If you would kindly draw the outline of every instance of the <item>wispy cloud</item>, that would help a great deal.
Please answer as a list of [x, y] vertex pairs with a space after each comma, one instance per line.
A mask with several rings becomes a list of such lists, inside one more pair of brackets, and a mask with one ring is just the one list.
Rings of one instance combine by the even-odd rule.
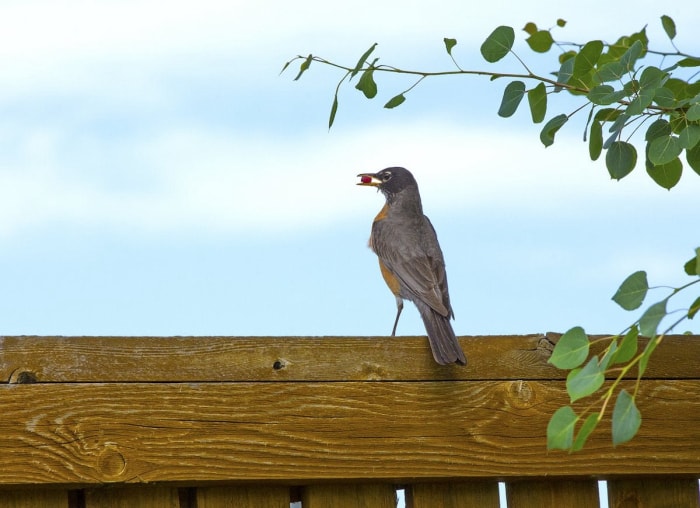
[[[27, 149], [29, 164], [0, 171], [0, 230], [6, 235], [40, 224], [53, 222], [100, 225], [144, 231], [172, 231], [190, 228], [217, 231], [277, 231], [291, 228], [306, 229], [366, 215], [368, 209], [378, 208], [382, 199], [369, 190], [355, 188], [355, 174], [392, 165], [405, 165], [413, 171], [419, 180], [427, 207], [435, 213], [443, 209], [481, 210], [500, 215], [508, 210], [547, 211], [565, 216], [587, 210], [592, 214], [629, 212], [641, 203], [656, 203], [660, 206], [671, 198], [641, 173], [621, 183], [610, 183], [602, 163], [585, 163], [585, 144], [564, 138], [546, 151], [535, 139], [535, 133], [484, 133], [469, 128], [426, 120], [408, 125], [384, 125], [339, 136], [327, 133], [288, 137], [198, 129], [176, 126], [148, 137], [114, 141], [118, 145], [99, 148], [113, 155], [111, 175], [80, 160], [60, 160], [60, 137], [37, 139]], [[698, 179], [689, 174], [671, 196], [676, 206], [693, 200], [700, 188]]]

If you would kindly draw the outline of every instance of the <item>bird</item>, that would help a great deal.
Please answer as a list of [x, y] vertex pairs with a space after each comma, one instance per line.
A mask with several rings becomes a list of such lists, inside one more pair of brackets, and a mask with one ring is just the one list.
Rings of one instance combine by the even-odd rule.
[[360, 179], [357, 185], [376, 187], [385, 197], [385, 204], [373, 221], [369, 243], [369, 247], [378, 257], [380, 271], [387, 285], [396, 298], [397, 312], [391, 335], [395, 335], [404, 300], [412, 301], [416, 306], [424, 323], [434, 359], [440, 365], [457, 364], [466, 366], [467, 360], [456, 337], [450, 322], [455, 316], [450, 303], [444, 258], [435, 231], [428, 217], [424, 215], [417, 182], [411, 172], [402, 167], [389, 167], [376, 173], [361, 173], [357, 175]]

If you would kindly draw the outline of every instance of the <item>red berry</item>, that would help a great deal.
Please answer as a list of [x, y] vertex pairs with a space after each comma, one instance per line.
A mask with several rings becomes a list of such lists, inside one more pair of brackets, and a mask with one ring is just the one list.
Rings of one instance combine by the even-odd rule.
[[365, 175], [361, 177], [361, 182], [366, 184], [371, 182], [371, 177]]

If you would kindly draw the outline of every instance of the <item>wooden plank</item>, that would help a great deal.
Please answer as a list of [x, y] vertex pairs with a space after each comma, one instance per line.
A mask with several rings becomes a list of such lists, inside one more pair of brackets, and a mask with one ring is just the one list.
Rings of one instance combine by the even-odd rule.
[[[697, 479], [687, 478], [648, 478], [646, 479], [624, 479], [608, 481], [609, 508], [700, 508], [700, 497]], [[698, 453], [698, 448], [696, 444], [696, 453]]]
[[506, 495], [508, 508], [596, 508], [600, 506], [597, 481], [592, 480], [580, 481], [545, 480], [527, 481], [506, 483]]
[[500, 504], [498, 485], [497, 481], [470, 481], [472, 482], [428, 483], [421, 483], [410, 486], [406, 489], [406, 508], [499, 508]]
[[[461, 337], [460, 341], [470, 360], [469, 366], [438, 366], [433, 362], [426, 337], [110, 337], [0, 337], [0, 379], [13, 383], [22, 380], [44, 382], [208, 382], [249, 381], [470, 380], [565, 379], [566, 372], [558, 370], [547, 362], [558, 335], [538, 335], [494, 337]], [[656, 351], [646, 373], [647, 378], [670, 377], [677, 379], [700, 379], [700, 336], [669, 336]]]
[[55, 490], [34, 489], [30, 490], [8, 491], [0, 491], [0, 508], [68, 508], [68, 492], [64, 490]]
[[133, 482], [179, 482], [270, 481], [301, 485], [318, 480], [402, 481], [448, 479], [596, 476], [672, 474], [700, 477], [700, 380], [658, 381], [643, 381], [638, 400], [644, 419], [638, 435], [631, 443], [613, 448], [610, 443], [609, 420], [603, 422], [603, 430], [592, 435], [584, 451], [573, 454], [546, 450], [546, 424], [556, 408], [568, 403], [563, 381], [548, 381], [257, 383], [121, 383], [0, 385], [0, 451], [5, 458], [0, 473], [0, 485], [54, 484], [69, 485]]
[[394, 487], [389, 484], [329, 484], [325, 485], [314, 485], [304, 488], [302, 495], [302, 508], [396, 508], [396, 493]]
[[133, 487], [127, 487], [90, 489], [85, 492], [85, 508], [179, 508], [179, 496], [176, 488], [160, 486], [135, 486]]
[[197, 508], [290, 508], [290, 495], [289, 488], [284, 486], [236, 486], [204, 487], [197, 489]]

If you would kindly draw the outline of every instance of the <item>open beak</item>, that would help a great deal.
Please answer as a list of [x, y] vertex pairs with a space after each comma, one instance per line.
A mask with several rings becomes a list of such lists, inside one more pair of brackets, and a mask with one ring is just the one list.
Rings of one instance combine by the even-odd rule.
[[357, 185], [366, 186], [373, 186], [377, 187], [381, 184], [381, 180], [378, 179], [375, 174], [369, 173], [363, 173], [356, 175], [360, 178], [360, 182], [357, 183]]

